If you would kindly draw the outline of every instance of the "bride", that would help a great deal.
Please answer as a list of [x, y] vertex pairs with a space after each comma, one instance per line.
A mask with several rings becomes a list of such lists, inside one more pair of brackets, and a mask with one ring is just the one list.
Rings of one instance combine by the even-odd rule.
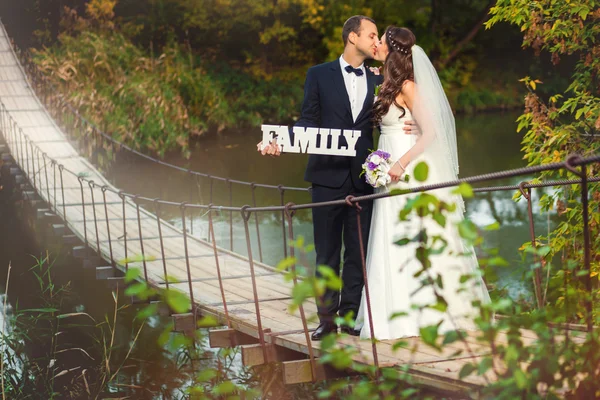
[[[488, 292], [478, 272], [478, 265], [473, 248], [464, 245], [455, 225], [463, 218], [464, 206], [461, 197], [452, 193], [453, 187], [429, 192], [446, 203], [457, 204], [456, 211], [446, 214], [447, 222], [444, 228], [429, 217], [421, 218], [411, 214], [406, 221], [399, 221], [399, 214], [409, 200], [419, 194], [400, 195], [375, 200], [370, 231], [367, 258], [367, 270], [374, 337], [380, 340], [419, 336], [421, 327], [439, 324], [438, 333], [459, 329], [474, 330], [475, 301], [489, 302]], [[384, 61], [384, 80], [374, 107], [374, 118], [381, 131], [378, 148], [391, 154], [391, 158], [396, 161], [389, 172], [392, 183], [378, 191], [411, 187], [448, 181], [457, 179], [458, 167], [456, 136], [453, 114], [434, 67], [421, 47], [417, 46], [414, 34], [409, 29], [391, 26], [386, 29], [375, 58]], [[415, 237], [423, 228], [429, 236], [440, 235], [449, 242], [443, 254], [429, 256], [431, 263], [426, 275], [414, 276], [423, 267], [416, 255], [418, 244], [414, 242], [401, 246], [394, 243], [398, 239]], [[372, 338], [364, 289], [356, 326], [362, 338]], [[405, 175], [412, 176], [414, 167], [422, 161], [428, 163], [429, 171], [426, 182], [404, 181]], [[406, 135], [403, 131], [404, 121], [414, 118], [421, 128], [420, 136]], [[422, 280], [428, 274], [431, 278], [441, 275], [443, 285], [422, 287]], [[442, 295], [448, 304], [444, 313], [432, 307], [438, 300], [436, 293]], [[463, 274], [475, 274], [476, 278], [461, 284], [460, 279]]]

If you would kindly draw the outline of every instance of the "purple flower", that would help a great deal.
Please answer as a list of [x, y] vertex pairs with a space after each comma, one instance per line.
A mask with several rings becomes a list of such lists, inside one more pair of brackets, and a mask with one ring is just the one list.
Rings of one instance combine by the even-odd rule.
[[376, 150], [374, 153], [382, 158], [386, 159], [390, 158], [390, 154], [382, 150]]
[[375, 170], [378, 166], [378, 165], [372, 162], [369, 162], [368, 165], [369, 170]]

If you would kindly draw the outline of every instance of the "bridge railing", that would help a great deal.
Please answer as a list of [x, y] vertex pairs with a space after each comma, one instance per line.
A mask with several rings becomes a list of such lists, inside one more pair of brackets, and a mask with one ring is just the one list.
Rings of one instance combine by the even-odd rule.
[[[252, 217], [262, 213], [280, 212], [285, 215], [289, 250], [288, 254], [294, 257], [294, 216], [297, 211], [320, 207], [341, 206], [355, 209], [359, 236], [362, 242], [360, 223], [361, 203], [398, 195], [403, 195], [457, 186], [463, 183], [472, 184], [528, 175], [548, 171], [565, 170], [575, 175], [577, 179], [561, 180], [533, 184], [524, 182], [519, 185], [493, 186], [473, 189], [477, 192], [507, 191], [520, 190], [528, 203], [530, 231], [532, 244], [537, 244], [533, 224], [531, 189], [580, 184], [584, 232], [583, 239], [584, 262], [577, 271], [584, 281], [584, 286], [588, 292], [585, 317], [588, 331], [592, 329], [593, 290], [591, 265], [590, 220], [588, 203], [590, 183], [599, 182], [600, 177], [587, 177], [588, 165], [600, 163], [600, 155], [584, 158], [574, 155], [562, 162], [523, 168], [469, 177], [450, 182], [444, 182], [412, 188], [401, 194], [382, 193], [359, 197], [350, 196], [342, 200], [317, 203], [298, 204], [288, 203], [282, 206], [256, 207], [249, 205], [237, 207], [169, 201], [158, 198], [150, 198], [120, 191], [105, 183], [101, 184], [66, 167], [40, 149], [17, 124], [0, 99], [0, 127], [15, 159], [24, 171], [33, 187], [48, 204], [52, 210], [69, 224], [64, 193], [65, 189], [64, 178], [67, 173], [79, 183], [83, 216], [83, 239], [86, 245], [95, 250], [99, 256], [105, 257], [115, 266], [121, 266], [113, 254], [113, 247], [118, 239], [111, 238], [108, 207], [115, 204], [114, 199], [118, 198], [122, 205], [122, 213], [116, 218], [123, 223], [125, 257], [134, 239], [128, 239], [127, 228], [131, 229], [127, 222], [128, 218], [134, 221], [133, 227], [137, 229], [136, 249], [141, 249], [142, 256], [143, 280], [152, 285], [169, 285], [169, 261], [164, 249], [165, 230], [178, 233], [183, 238], [187, 280], [180, 282], [188, 284], [188, 293], [192, 301], [192, 310], [195, 316], [199, 307], [194, 298], [191, 256], [188, 251], [188, 245], [191, 240], [200, 241], [188, 233], [186, 223], [189, 210], [201, 210], [208, 214], [210, 243], [206, 242], [213, 249], [222, 302], [224, 322], [231, 328], [232, 324], [228, 309], [228, 300], [224, 289], [219, 260], [219, 255], [225, 250], [216, 246], [213, 218], [216, 212], [225, 211], [239, 214], [242, 220], [248, 255], [245, 259], [249, 267], [259, 340], [262, 345], [266, 343], [257, 284], [256, 261], [253, 254], [250, 221]], [[158, 230], [164, 276], [164, 282], [158, 283], [150, 278], [145, 260], [142, 216], [151, 215], [148, 211], [139, 209], [142, 203], [152, 205]], [[161, 212], [167, 207], [178, 209], [181, 216], [182, 229], [178, 230], [161, 219]], [[309, 335], [308, 320], [304, 309], [301, 305], [299, 309], [303, 326], [298, 332], [304, 332], [313, 370], [316, 368]], [[535, 297], [539, 307], [543, 307], [541, 268], [536, 268], [534, 281]], [[364, 253], [361, 253], [368, 317], [371, 322], [370, 294]], [[108, 232], [108, 249], [101, 245], [98, 229], [105, 222]], [[86, 214], [86, 190], [90, 190], [88, 205], [92, 206], [92, 215]], [[136, 211], [134, 216], [125, 215], [126, 206], [133, 206]], [[377, 366], [377, 342], [373, 340], [373, 359]], [[104, 209], [104, 215], [98, 214], [96, 205]], [[294, 275], [294, 285], [298, 284], [298, 278]], [[296, 266], [292, 265], [290, 269], [295, 272]], [[123, 266], [125, 270], [129, 267], [126, 262]], [[376, 334], [371, 326], [371, 335]], [[77, 223], [71, 222], [71, 226], [75, 227]], [[102, 194], [96, 197], [93, 193]]]

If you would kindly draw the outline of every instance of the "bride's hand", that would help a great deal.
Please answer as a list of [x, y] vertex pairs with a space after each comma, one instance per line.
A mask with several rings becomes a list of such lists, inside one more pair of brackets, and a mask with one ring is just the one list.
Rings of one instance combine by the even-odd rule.
[[392, 182], [398, 182], [402, 176], [405, 172], [405, 167], [402, 166], [401, 161], [402, 160], [398, 160], [392, 167], [388, 172], [388, 173], [391, 178]]
[[370, 71], [375, 75], [381, 75], [381, 67], [369, 67]]

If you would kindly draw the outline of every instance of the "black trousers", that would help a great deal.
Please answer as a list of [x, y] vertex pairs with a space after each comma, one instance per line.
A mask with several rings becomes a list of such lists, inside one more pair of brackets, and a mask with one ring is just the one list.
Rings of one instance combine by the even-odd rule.
[[[346, 205], [312, 208], [316, 256], [317, 266], [324, 265], [329, 266], [339, 277], [340, 271], [342, 243], [344, 244], [342, 275], [343, 286], [341, 292], [329, 289], [317, 300], [318, 314], [321, 322], [330, 322], [337, 314], [342, 317], [351, 312], [356, 316], [360, 303], [364, 281], [358, 231], [358, 226], [355, 208]], [[361, 191], [355, 188], [349, 175], [341, 188], [332, 188], [313, 184], [312, 195], [313, 202], [321, 202], [345, 199], [348, 195], [359, 196], [373, 193]], [[372, 201], [359, 203], [361, 207], [360, 216], [365, 258], [372, 211]], [[320, 275], [317, 269], [317, 276]]]

